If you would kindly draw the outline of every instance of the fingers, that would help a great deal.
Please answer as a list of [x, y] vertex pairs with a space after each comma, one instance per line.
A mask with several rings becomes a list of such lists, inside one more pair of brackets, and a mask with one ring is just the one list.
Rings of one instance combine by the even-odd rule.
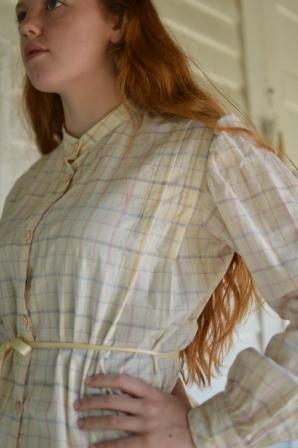
[[152, 395], [157, 395], [160, 391], [159, 389], [148, 384], [141, 379], [137, 378], [124, 374], [107, 374], [103, 375], [97, 374], [91, 378], [91, 381], [87, 383], [89, 387], [93, 388], [101, 387], [119, 389], [127, 393], [132, 396], [140, 398], [152, 397]]
[[129, 413], [135, 415], [141, 415], [143, 407], [142, 400], [134, 398], [122, 396], [107, 395], [103, 395], [99, 396], [97, 395], [81, 398], [78, 402], [78, 406], [74, 407], [77, 411], [81, 411], [97, 409], [111, 409]]
[[143, 446], [144, 446], [144, 442], [142, 438], [138, 436], [131, 436], [133, 437], [122, 438], [104, 442], [92, 444], [90, 448], [139, 448]]
[[92, 416], [83, 418], [78, 421], [78, 426], [81, 430], [106, 429], [113, 429], [136, 433], [141, 433], [145, 431], [145, 422], [143, 419], [135, 417], [118, 415], [110, 415], [108, 416], [100, 416], [102, 417]]

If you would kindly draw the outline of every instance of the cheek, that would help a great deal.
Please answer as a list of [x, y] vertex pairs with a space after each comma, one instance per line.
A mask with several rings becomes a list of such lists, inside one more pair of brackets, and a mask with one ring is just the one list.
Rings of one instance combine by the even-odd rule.
[[69, 62], [76, 64], [92, 63], [103, 59], [108, 42], [106, 35], [97, 28], [92, 29], [92, 28], [81, 27], [72, 32], [68, 28], [66, 35], [64, 32], [63, 42], [60, 46], [58, 42], [57, 54], [61, 55], [61, 57]]

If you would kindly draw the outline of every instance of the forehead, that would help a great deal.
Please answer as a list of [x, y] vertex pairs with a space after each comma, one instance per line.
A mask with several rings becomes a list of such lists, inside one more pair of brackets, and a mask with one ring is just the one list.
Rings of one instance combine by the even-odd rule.
[[16, 4], [15, 9], [16, 11], [17, 9], [22, 7], [27, 5], [22, 1], [20, 1]]
[[[28, 0], [19, 0], [16, 5], [15, 7], [15, 11], [16, 10], [22, 7], [26, 7], [28, 3]], [[36, 3], [38, 3], [38, 1], [36, 0], [33, 1]], [[30, 4], [30, 1], [29, 2]]]

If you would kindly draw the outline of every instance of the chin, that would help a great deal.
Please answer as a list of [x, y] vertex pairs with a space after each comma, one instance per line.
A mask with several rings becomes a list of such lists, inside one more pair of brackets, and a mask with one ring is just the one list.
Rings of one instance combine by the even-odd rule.
[[37, 77], [38, 76], [30, 76], [28, 73], [27, 75], [30, 80], [33, 87], [37, 90], [44, 93], [58, 93], [58, 90], [57, 83], [47, 81]]

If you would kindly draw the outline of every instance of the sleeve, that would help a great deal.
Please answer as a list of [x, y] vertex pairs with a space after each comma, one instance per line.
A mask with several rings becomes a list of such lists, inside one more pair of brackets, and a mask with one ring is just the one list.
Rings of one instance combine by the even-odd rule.
[[[206, 165], [206, 184], [210, 202], [204, 223], [206, 228], [242, 256], [256, 283], [259, 292], [273, 310], [282, 318], [290, 321], [285, 330], [274, 335], [269, 342], [263, 355], [251, 346], [238, 353], [228, 372], [225, 389], [198, 406], [188, 410], [187, 419], [194, 443], [197, 448], [249, 447], [264, 448], [279, 442], [298, 440], [298, 179], [278, 156], [257, 146], [252, 138], [243, 133], [234, 135], [216, 131], [210, 145]], [[227, 124], [244, 126], [236, 115], [230, 114], [221, 118], [219, 122], [230, 121]]]

